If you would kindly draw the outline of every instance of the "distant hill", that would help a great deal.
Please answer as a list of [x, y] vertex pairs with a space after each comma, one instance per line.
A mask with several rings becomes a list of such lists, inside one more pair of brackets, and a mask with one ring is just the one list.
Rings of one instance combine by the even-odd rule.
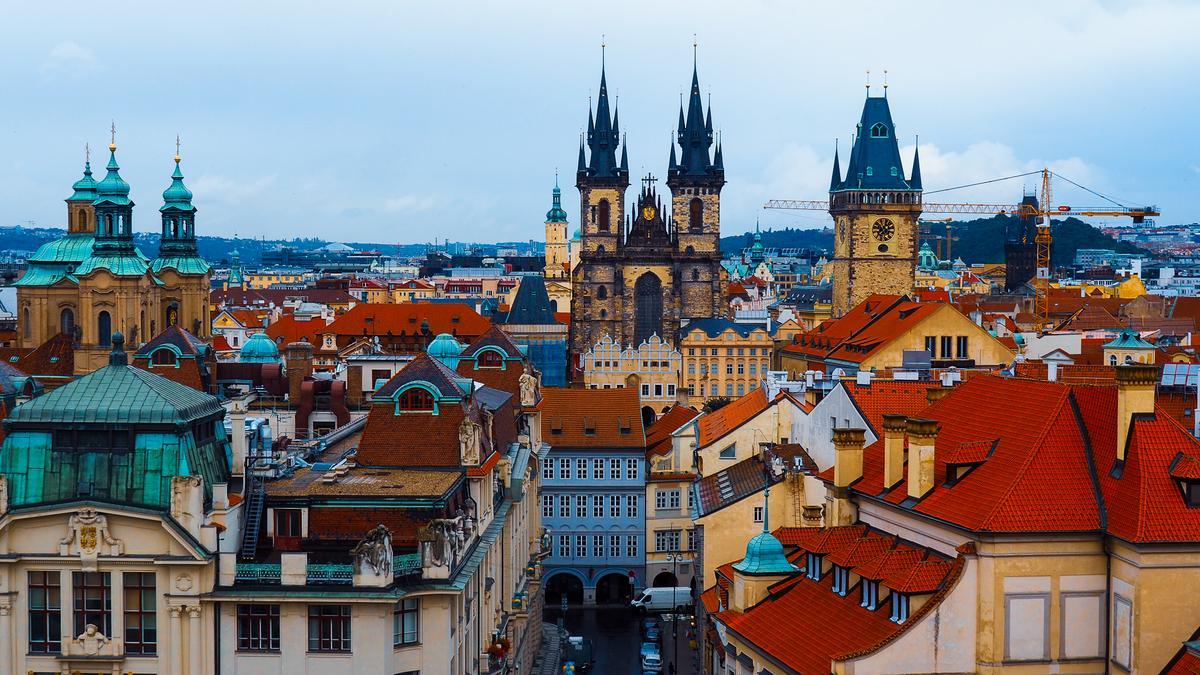
[[[957, 239], [953, 242], [952, 251], [955, 258], [961, 257], [967, 264], [1004, 262], [1004, 229], [1014, 216], [998, 215], [990, 218], [949, 223]], [[1069, 265], [1073, 260], [1077, 249], [1084, 248], [1112, 249], [1122, 253], [1150, 253], [1128, 242], [1120, 242], [1089, 224], [1075, 218], [1068, 218], [1062, 221], [1054, 220], [1054, 244], [1052, 254], [1054, 265]], [[831, 228], [813, 229], [800, 229], [789, 228], [780, 230], [762, 230], [763, 245], [768, 248], [804, 248], [831, 251], [833, 244], [833, 232]], [[753, 243], [753, 232], [721, 238], [722, 251], [727, 254], [742, 250]], [[933, 223], [932, 227], [935, 234], [944, 235], [945, 223]]]

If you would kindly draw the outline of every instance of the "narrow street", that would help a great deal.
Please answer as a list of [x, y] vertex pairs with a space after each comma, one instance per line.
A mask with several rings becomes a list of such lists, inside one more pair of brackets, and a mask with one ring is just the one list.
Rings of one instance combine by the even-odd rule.
[[[636, 612], [623, 607], [576, 607], [569, 608], [565, 615], [564, 627], [573, 636], [581, 635], [592, 642], [595, 663], [591, 671], [594, 675], [642, 675], [639, 650], [641, 642], [640, 624], [642, 617]], [[691, 675], [698, 672], [697, 661], [689, 643], [689, 632], [694, 631], [690, 616], [680, 616], [677, 628], [672, 614], [658, 618], [663, 632], [662, 652], [665, 666], [662, 674]], [[544, 614], [545, 621], [557, 625], [563, 614], [560, 608], [547, 605]], [[678, 629], [678, 646], [676, 647], [674, 635]], [[673, 663], [675, 667], [672, 671], [669, 665]]]

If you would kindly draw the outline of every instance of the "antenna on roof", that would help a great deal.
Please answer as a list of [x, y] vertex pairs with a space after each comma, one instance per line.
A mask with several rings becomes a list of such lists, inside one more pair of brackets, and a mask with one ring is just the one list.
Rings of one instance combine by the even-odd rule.
[[887, 95], [888, 83], [888, 72], [886, 68], [884, 71], [884, 80], [883, 84], [884, 92], [885, 99]]
[[870, 91], [870, 70], [866, 70], [866, 87], [868, 95], [869, 97]]

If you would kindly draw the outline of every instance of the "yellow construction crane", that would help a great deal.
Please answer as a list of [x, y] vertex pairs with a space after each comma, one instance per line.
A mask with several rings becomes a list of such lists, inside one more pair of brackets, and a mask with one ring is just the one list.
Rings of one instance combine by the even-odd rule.
[[[1036, 314], [1043, 321], [1047, 320], [1049, 306], [1048, 291], [1051, 268], [1051, 251], [1053, 239], [1051, 231], [1051, 217], [1131, 217], [1134, 223], [1143, 223], [1147, 217], [1156, 217], [1161, 215], [1156, 206], [1128, 207], [1117, 205], [1106, 207], [1073, 207], [1065, 205], [1051, 207], [1053, 195], [1051, 177], [1056, 176], [1105, 199], [1109, 199], [1045, 168], [1040, 171], [1041, 177], [1040, 199], [1037, 206], [1026, 204], [944, 203], [921, 202], [923, 213], [968, 214], [1006, 214], [1038, 218], [1037, 235], [1035, 239], [1037, 267], [1034, 283], [1036, 291]], [[813, 200], [770, 200], [764, 205], [764, 209], [805, 210], [829, 211], [829, 201]], [[980, 183], [935, 191], [942, 192], [980, 184]], [[1011, 178], [1023, 177], [1032, 174], [1022, 174]]]

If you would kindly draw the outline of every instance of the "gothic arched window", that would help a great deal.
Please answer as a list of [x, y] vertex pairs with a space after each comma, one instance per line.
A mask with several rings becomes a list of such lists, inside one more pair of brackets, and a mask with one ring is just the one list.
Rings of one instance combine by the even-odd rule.
[[610, 232], [610, 205], [608, 199], [601, 199], [597, 208], [597, 227], [600, 232]]
[[608, 293], [606, 286], [602, 285], [598, 287], [597, 294], [597, 298], [602, 300], [607, 298]]
[[700, 278], [700, 273], [698, 268], [693, 268], [691, 273], [691, 277], [692, 281], [698, 281]]
[[701, 230], [703, 227], [703, 211], [704, 207], [703, 202], [699, 197], [692, 199], [689, 204], [689, 229], [694, 230]]
[[419, 388], [414, 388], [406, 391], [401, 394], [398, 404], [400, 410], [405, 411], [432, 411], [434, 407], [434, 403], [432, 395], [426, 390]]
[[60, 332], [67, 335], [73, 335], [74, 331], [74, 314], [72, 308], [64, 308], [60, 313]]
[[100, 346], [110, 346], [112, 330], [111, 316], [108, 311], [100, 311], [97, 317], [97, 341]]
[[23, 325], [23, 336], [29, 339], [32, 335], [31, 314], [29, 309], [27, 306], [23, 311], [22, 321]]
[[654, 335], [662, 336], [663, 313], [662, 283], [655, 274], [648, 272], [637, 279], [635, 283], [635, 330], [634, 343], [639, 344]]
[[871, 127], [871, 136], [874, 138], [886, 138], [888, 135], [888, 131], [887, 126], [881, 123], [877, 123]]

